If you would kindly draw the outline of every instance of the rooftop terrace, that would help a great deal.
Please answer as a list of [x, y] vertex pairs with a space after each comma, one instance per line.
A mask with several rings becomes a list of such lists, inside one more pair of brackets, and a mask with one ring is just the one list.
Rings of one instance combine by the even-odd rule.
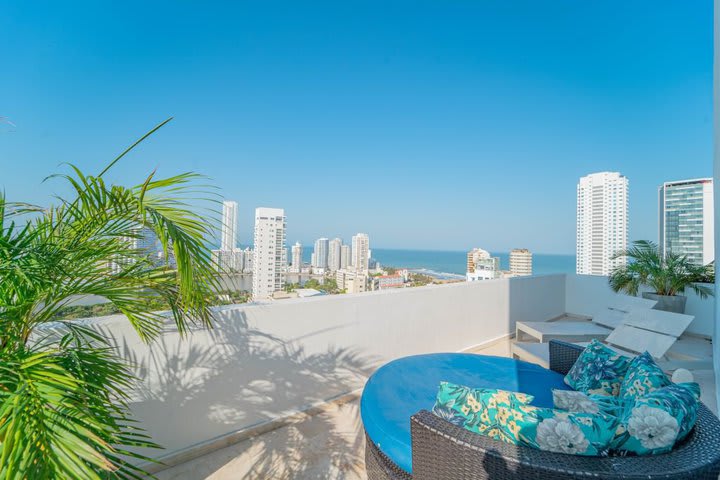
[[[163, 470], [156, 468], [160, 479], [236, 478], [364, 478], [364, 441], [358, 414], [358, 396], [367, 377], [382, 363], [407, 355], [445, 351], [467, 351], [491, 355], [510, 356], [516, 321], [547, 321], [569, 314], [589, 316], [607, 304], [614, 294], [603, 277], [559, 275], [514, 278], [347, 295], [293, 299], [267, 304], [224, 307], [219, 311], [215, 330], [195, 330], [185, 341], [169, 325], [158, 343], [147, 347], [119, 316], [91, 320], [95, 327], [112, 333], [126, 356], [134, 362], [143, 381], [133, 398], [132, 410], [155, 440], [167, 449], [162, 452], [149, 452], [168, 466]], [[685, 337], [708, 344], [713, 326], [713, 300], [701, 300], [690, 293], [686, 313], [696, 316]], [[703, 401], [716, 412], [714, 373], [707, 369], [692, 372], [703, 387]]]

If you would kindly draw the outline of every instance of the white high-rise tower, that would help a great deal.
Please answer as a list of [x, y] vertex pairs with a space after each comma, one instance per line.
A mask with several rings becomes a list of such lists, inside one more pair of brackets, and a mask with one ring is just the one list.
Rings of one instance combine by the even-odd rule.
[[302, 268], [302, 256], [303, 250], [302, 246], [298, 241], [292, 246], [291, 261], [291, 267], [290, 271], [297, 273], [301, 272]]
[[577, 249], [576, 270], [578, 274], [609, 275], [615, 267], [627, 264], [625, 258], [611, 259], [614, 254], [627, 248], [628, 244], [628, 178], [616, 172], [599, 172], [581, 178], [577, 186]]
[[286, 256], [285, 239], [286, 218], [283, 209], [273, 208], [257, 208], [255, 215], [253, 268], [253, 300], [269, 298], [276, 291], [282, 290], [284, 286], [284, 271], [287, 260]]
[[315, 255], [314, 260], [313, 267], [320, 268], [324, 269], [328, 267], [328, 250], [329, 240], [326, 238], [320, 238], [315, 241], [314, 248], [314, 253]]
[[359, 233], [352, 237], [352, 252], [351, 263], [357, 272], [366, 272], [369, 267], [369, 238], [367, 234]]
[[328, 269], [332, 272], [339, 270], [341, 267], [341, 258], [342, 240], [339, 238], [335, 238], [330, 240], [328, 246]]
[[351, 253], [349, 245], [341, 245], [340, 258], [340, 269], [344, 269], [348, 268], [351, 264]]
[[223, 201], [223, 212], [221, 230], [221, 245], [220, 250], [225, 251], [231, 251], [237, 247], [237, 232], [238, 210], [238, 204], [234, 201]]

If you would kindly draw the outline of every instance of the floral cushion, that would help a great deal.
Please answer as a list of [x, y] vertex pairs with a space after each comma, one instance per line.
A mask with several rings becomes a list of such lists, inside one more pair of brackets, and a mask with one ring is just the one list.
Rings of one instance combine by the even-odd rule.
[[487, 436], [493, 439], [517, 445], [532, 447], [553, 452], [582, 455], [603, 455], [607, 452], [617, 426], [618, 420], [610, 415], [567, 412], [528, 405], [526, 399], [516, 393], [492, 390], [472, 389], [443, 382], [440, 387], [433, 412], [449, 421], [470, 431]]
[[519, 404], [528, 404], [533, 400], [534, 396], [522, 393], [495, 389], [472, 388], [447, 382], [441, 382], [439, 388], [436, 401], [432, 411], [436, 415], [458, 426], [464, 426], [466, 422], [477, 423], [478, 418], [482, 416], [482, 422], [487, 425], [494, 425], [499, 407], [508, 408], [512, 401]]
[[583, 351], [564, 379], [565, 383], [575, 390], [590, 394], [609, 396], [617, 396], [620, 392], [620, 387], [629, 365], [630, 359], [615, 352], [594, 339]]
[[570, 412], [591, 413], [601, 413], [614, 416], [620, 418], [623, 412], [624, 403], [620, 398], [601, 395], [588, 395], [579, 391], [553, 389], [553, 404], [556, 409], [565, 410]]
[[630, 364], [621, 386], [619, 396], [624, 399], [632, 399], [639, 398], [661, 388], [668, 386], [671, 382], [659, 366], [655, 362], [652, 357], [648, 352], [644, 352], [633, 359]]
[[700, 389], [698, 383], [682, 383], [665, 386], [637, 399], [625, 409], [612, 444], [612, 449], [622, 454], [636, 454], [640, 455], [664, 453], [670, 451], [676, 443], [685, 438], [691, 431], [696, 421], [700, 394]]

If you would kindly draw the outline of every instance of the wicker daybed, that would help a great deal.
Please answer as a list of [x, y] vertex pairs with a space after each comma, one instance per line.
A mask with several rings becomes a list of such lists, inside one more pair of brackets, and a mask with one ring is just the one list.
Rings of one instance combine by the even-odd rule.
[[[668, 454], [637, 457], [628, 456], [588, 457], [559, 454], [499, 442], [455, 426], [423, 409], [409, 417], [412, 455], [411, 472], [392, 461], [366, 433], [366, 472], [369, 480], [392, 479], [406, 480], [465, 479], [490, 479], [494, 480], [515, 479], [559, 479], [648, 479], [685, 480], [698, 479], [717, 480], [720, 473], [720, 420], [701, 403], [696, 424], [689, 436]], [[562, 375], [566, 374], [582, 351], [582, 347], [559, 341], [550, 341], [550, 369]]]

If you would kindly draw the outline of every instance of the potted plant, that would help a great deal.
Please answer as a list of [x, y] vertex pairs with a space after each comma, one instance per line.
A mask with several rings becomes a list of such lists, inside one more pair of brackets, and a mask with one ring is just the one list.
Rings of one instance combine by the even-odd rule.
[[658, 245], [650, 241], [643, 240], [634, 242], [630, 248], [613, 255], [612, 259], [625, 258], [629, 259], [626, 265], [616, 267], [612, 272], [609, 278], [610, 287], [616, 292], [623, 292], [636, 296], [643, 286], [651, 288], [651, 292], [643, 292], [642, 297], [657, 300], [656, 309], [680, 313], [684, 313], [687, 298], [683, 295], [687, 287], [704, 299], [713, 295], [713, 290], [707, 286], [699, 283], [704, 279], [712, 277], [712, 264], [706, 265], [697, 265], [691, 262], [686, 256], [670, 252], [663, 256]]

